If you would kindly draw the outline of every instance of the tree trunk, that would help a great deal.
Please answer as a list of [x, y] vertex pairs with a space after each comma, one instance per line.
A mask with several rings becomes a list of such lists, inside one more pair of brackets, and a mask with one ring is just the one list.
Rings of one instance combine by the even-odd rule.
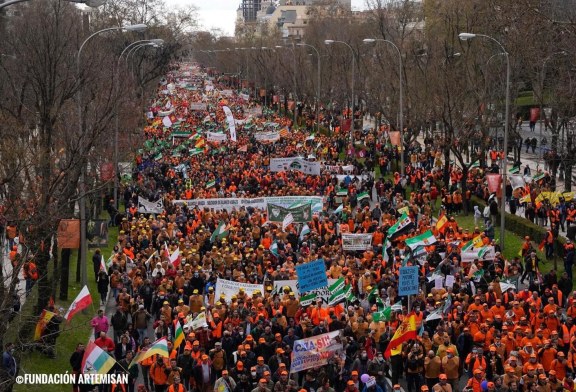
[[571, 192], [572, 178], [572, 163], [568, 163], [566, 162], [564, 167], [565, 171], [564, 179], [565, 183], [565, 192]]
[[450, 147], [446, 146], [444, 148], [444, 170], [443, 175], [444, 185], [448, 190], [448, 186], [450, 179]]
[[69, 273], [70, 259], [71, 253], [71, 249], [62, 249], [61, 258], [60, 284], [60, 288], [59, 299], [62, 300], [67, 300], [68, 298]]
[[[82, 246], [82, 244], [80, 243], [80, 247], [78, 250], [77, 254], [77, 258], [76, 277], [76, 282], [79, 283], [80, 283], [81, 279], [81, 254], [80, 250]], [[82, 237], [80, 240], [80, 242], [81, 242], [82, 241]]]
[[[46, 307], [48, 303], [51, 292], [51, 287], [48, 269], [48, 264], [50, 260], [49, 248], [44, 241], [35, 257], [37, 263], [39, 279], [36, 283], [38, 294], [37, 302], [35, 310], [35, 314], [40, 314]], [[48, 236], [42, 236], [45, 238]]]
[[52, 255], [53, 263], [53, 276], [51, 290], [51, 295], [50, 295], [52, 299], [56, 298], [56, 292], [59, 280], [59, 274], [56, 272], [59, 271], [59, 266], [58, 259], [59, 261], [58, 252], [58, 246], [57, 235], [54, 236], [54, 237], [52, 249], [53, 249]]

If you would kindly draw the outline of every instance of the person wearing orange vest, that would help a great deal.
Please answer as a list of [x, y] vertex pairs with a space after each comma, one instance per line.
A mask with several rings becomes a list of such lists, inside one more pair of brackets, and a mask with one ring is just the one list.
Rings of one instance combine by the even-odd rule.
[[482, 374], [483, 369], [486, 369], [486, 361], [482, 353], [482, 348], [474, 348], [472, 352], [466, 357], [465, 362], [468, 367], [468, 371], [470, 376], [476, 375], [476, 371], [480, 370], [481, 374]]
[[156, 360], [152, 365], [149, 372], [150, 376], [150, 379], [154, 386], [154, 390], [157, 392], [162, 392], [166, 391], [169, 371], [169, 369], [161, 356], [158, 356]]
[[555, 240], [554, 229], [555, 225], [551, 223], [551, 228], [547, 230], [546, 234], [544, 239], [545, 253], [547, 259], [551, 259], [553, 257], [554, 249], [554, 238]]
[[186, 392], [186, 390], [182, 384], [180, 382], [180, 378], [178, 377], [174, 377], [174, 382], [168, 387], [167, 392]]
[[471, 377], [468, 381], [466, 385], [467, 388], [471, 389], [472, 392], [481, 392], [483, 391], [482, 384], [484, 380], [483, 373], [484, 372], [480, 369], [478, 368], [473, 371], [473, 377]]
[[574, 204], [570, 204], [570, 205], [567, 210], [567, 215], [566, 220], [567, 224], [567, 228], [575, 222], [576, 222], [576, 206], [575, 208]]
[[26, 284], [25, 292], [27, 297], [29, 295], [35, 282], [38, 280], [38, 271], [35, 263], [31, 260], [24, 262], [23, 273]]

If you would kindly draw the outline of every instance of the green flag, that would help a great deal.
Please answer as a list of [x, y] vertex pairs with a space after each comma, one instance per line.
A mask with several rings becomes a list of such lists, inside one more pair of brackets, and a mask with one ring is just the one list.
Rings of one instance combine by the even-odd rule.
[[390, 321], [392, 309], [391, 307], [388, 307], [380, 311], [372, 313], [372, 317], [373, 321], [379, 322], [380, 321]]
[[341, 290], [345, 288], [345, 281], [344, 277], [342, 277], [337, 280], [331, 285], [329, 287], [329, 291], [332, 293], [334, 293]]
[[300, 297], [299, 301], [301, 306], [306, 306], [310, 305], [313, 301], [315, 301], [317, 297], [317, 293], [311, 293]]
[[360, 201], [366, 198], [369, 198], [369, 195], [367, 191], [365, 192], [361, 192], [363, 193], [358, 194], [357, 200]]
[[221, 239], [227, 236], [229, 232], [228, 228], [224, 222], [221, 222], [212, 234], [210, 240], [213, 244], [217, 239]]

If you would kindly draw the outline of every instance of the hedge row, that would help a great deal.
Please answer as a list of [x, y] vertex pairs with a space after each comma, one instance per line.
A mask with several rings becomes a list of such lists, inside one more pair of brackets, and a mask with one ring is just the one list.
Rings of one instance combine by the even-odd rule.
[[[546, 228], [539, 226], [531, 222], [526, 218], [508, 213], [506, 213], [505, 220], [505, 229], [523, 238], [526, 236], [530, 237], [532, 241], [536, 243], [536, 247], [543, 240], [546, 234], [547, 230]], [[561, 256], [564, 252], [564, 246], [566, 242], [565, 238], [559, 236], [555, 242], [556, 252], [554, 253]], [[486, 205], [485, 201], [475, 196], [472, 196], [471, 205], [479, 205], [481, 212]], [[498, 223], [500, 218], [500, 214], [498, 214]]]

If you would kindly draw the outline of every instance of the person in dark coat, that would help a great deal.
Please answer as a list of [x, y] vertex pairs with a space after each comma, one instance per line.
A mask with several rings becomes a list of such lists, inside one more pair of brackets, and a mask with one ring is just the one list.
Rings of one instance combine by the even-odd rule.
[[96, 249], [94, 254], [92, 258], [94, 274], [96, 281], [97, 283], [98, 281], [98, 275], [100, 270], [102, 257], [101, 251], [100, 249]]
[[194, 368], [193, 373], [195, 381], [199, 391], [205, 391], [215, 383], [216, 379], [216, 371], [212, 367], [208, 355], [203, 354], [200, 361], [198, 363]]
[[539, 259], [535, 252], [531, 252], [525, 259], [525, 269], [520, 281], [523, 284], [526, 277], [528, 276], [531, 283], [536, 277], [536, 274], [539, 270]]
[[101, 305], [105, 305], [107, 297], [108, 290], [109, 284], [109, 280], [108, 276], [105, 271], [100, 271], [98, 274], [97, 282], [98, 286], [98, 292], [100, 293], [101, 301]]

